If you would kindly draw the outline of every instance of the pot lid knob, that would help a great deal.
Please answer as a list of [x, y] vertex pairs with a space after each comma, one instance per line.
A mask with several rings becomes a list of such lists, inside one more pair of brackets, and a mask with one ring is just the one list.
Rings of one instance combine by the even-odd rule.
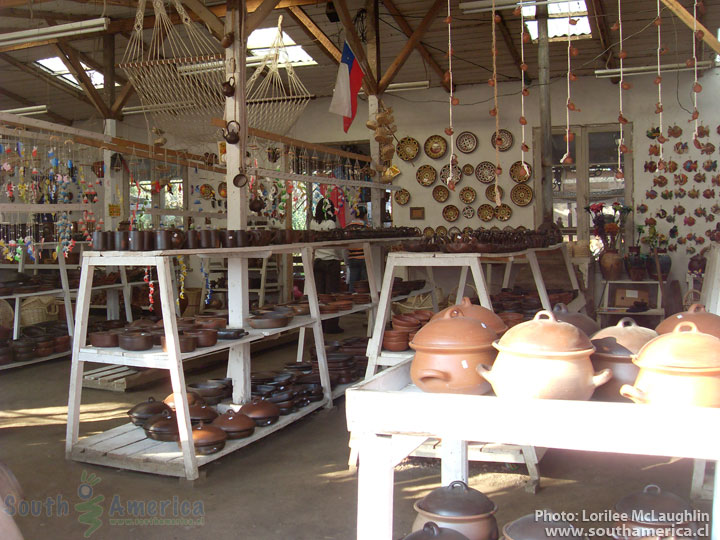
[[654, 484], [648, 484], [643, 490], [643, 492], [647, 494], [658, 495], [660, 495], [662, 491], [660, 487], [658, 485]]
[[621, 327], [634, 327], [638, 326], [635, 320], [629, 317], [622, 317], [616, 326]]
[[697, 333], [699, 331], [695, 323], [691, 321], [684, 321], [678, 324], [677, 324], [673, 331], [674, 332], [692, 332]]
[[558, 322], [558, 321], [555, 315], [552, 311], [546, 310], [542, 310], [537, 312], [533, 319], [534, 320], [548, 319], [552, 321], [553, 322]]
[[441, 534], [440, 527], [436, 523], [432, 522], [427, 522], [423, 527], [422, 531], [430, 536], [435, 537], [439, 537]]
[[702, 304], [695, 303], [690, 306], [687, 311], [690, 313], [695, 313], [697, 312], [702, 313], [706, 312], [706, 307]]

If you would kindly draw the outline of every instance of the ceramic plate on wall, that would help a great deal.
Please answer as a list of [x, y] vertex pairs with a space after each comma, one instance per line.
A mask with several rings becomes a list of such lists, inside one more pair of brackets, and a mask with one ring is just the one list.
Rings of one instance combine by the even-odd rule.
[[478, 141], [477, 136], [473, 133], [469, 131], [464, 131], [459, 134], [456, 139], [456, 146], [459, 151], [467, 154], [473, 152], [477, 147]]
[[478, 180], [482, 183], [487, 184], [494, 181], [496, 176], [496, 165], [488, 161], [483, 161], [476, 167], [475, 171], [475, 175]]
[[505, 129], [499, 129], [496, 134], [494, 131], [491, 137], [491, 143], [494, 148], [496, 145], [496, 136], [497, 134], [497, 149], [502, 152], [510, 150], [514, 142], [514, 138], [511, 132]]
[[[494, 203], [495, 201], [495, 184], [488, 186], [485, 192], [487, 199]], [[498, 190], [500, 199], [502, 199], [504, 192], [502, 188], [503, 187], [498, 186]]]
[[532, 174], [532, 169], [530, 165], [526, 162], [520, 161], [516, 161], [511, 165], [509, 173], [511, 178], [518, 183], [522, 183], [527, 182], [531, 178]]
[[457, 220], [460, 216], [460, 212], [458, 208], [454, 205], [446, 205], [442, 211], [442, 215], [445, 220], [449, 222], [453, 222]]
[[533, 191], [528, 185], [524, 184], [518, 184], [512, 188], [510, 194], [510, 198], [513, 203], [520, 207], [524, 207], [530, 204], [533, 198]]
[[500, 221], [508, 221], [512, 214], [512, 208], [506, 204], [502, 204], [494, 208], [495, 217]]
[[442, 136], [438, 135], [432, 135], [425, 141], [424, 146], [425, 153], [430, 157], [434, 159], [438, 159], [442, 158], [445, 154], [447, 150], [447, 141]]
[[432, 185], [436, 181], [437, 177], [437, 172], [432, 166], [428, 165], [423, 165], [418, 168], [416, 174], [416, 178], [418, 182], [423, 186], [428, 187]]
[[490, 222], [495, 216], [495, 214], [493, 206], [489, 204], [483, 204], [477, 209], [477, 214], [480, 219], [485, 222]]
[[400, 158], [405, 161], [412, 161], [418, 155], [420, 147], [419, 142], [415, 139], [411, 137], [404, 137], [398, 142], [397, 147], [397, 153]]
[[423, 229], [423, 236], [427, 237], [431, 237], [434, 236], [435, 232], [433, 228], [428, 226]]
[[395, 192], [394, 197], [395, 202], [400, 205], [404, 205], [408, 203], [410, 199], [410, 193], [407, 189], [402, 189]]
[[462, 215], [464, 218], [469, 219], [473, 218], [475, 214], [475, 210], [470, 206], [465, 206], [462, 211]]
[[[450, 165], [446, 163], [442, 168], [440, 172], [440, 178], [443, 183], [448, 183], [450, 179]], [[453, 164], [452, 169], [452, 174], [455, 184], [459, 183], [462, 179], [462, 172], [459, 166]]]
[[467, 164], [463, 165], [462, 170], [464, 176], [470, 176], [474, 174], [474, 167], [470, 164]]
[[466, 204], [470, 204], [474, 202], [476, 198], [476, 191], [471, 187], [468, 186], [461, 189], [459, 196], [461, 201]]
[[450, 191], [446, 186], [442, 185], [438, 185], [433, 189], [432, 193], [434, 200], [441, 203], [447, 201], [450, 195]]
[[447, 228], [445, 226], [439, 225], [441, 226], [436, 227], [435, 231], [436, 235], [441, 236], [446, 236], [448, 231], [447, 232]]

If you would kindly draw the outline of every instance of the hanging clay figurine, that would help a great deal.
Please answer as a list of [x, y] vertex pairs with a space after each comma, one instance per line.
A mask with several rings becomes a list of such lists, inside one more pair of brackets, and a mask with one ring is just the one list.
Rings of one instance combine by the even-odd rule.
[[675, 138], [677, 138], [681, 136], [683, 132], [682, 128], [676, 125], [675, 125], [668, 127], [668, 136]]
[[674, 149], [677, 154], [684, 154], [688, 152], [688, 143], [679, 142], [674, 145]]
[[701, 138], [709, 136], [709, 128], [706, 126], [699, 125], [696, 131], [697, 138]]
[[703, 192], [703, 197], [707, 199], [714, 199], [715, 197], [715, 190], [713, 189], [705, 189]]
[[688, 176], [683, 173], [679, 174], [675, 174], [674, 177], [674, 184], [677, 185], [681, 185], [681, 186], [686, 184], [688, 180]]
[[703, 162], [703, 169], [708, 172], [712, 172], [716, 171], [717, 167], [717, 161], [715, 160], [707, 160]]
[[657, 166], [656, 162], [652, 161], [646, 161], [644, 165], [644, 171], [647, 172], [653, 173], [657, 170]]
[[706, 209], [702, 207], [699, 207], [694, 210], [694, 212], [695, 216], [699, 218], [699, 217], [703, 217], [708, 214], [707, 213]]
[[686, 160], [683, 164], [683, 169], [687, 172], [693, 172], [697, 171], [697, 161], [693, 160]]
[[657, 222], [655, 218], [649, 217], [644, 220], [645, 226], [651, 227], [657, 225]]
[[656, 212], [656, 217], [662, 219], [663, 219], [667, 216], [667, 212], [665, 209], [661, 208]]
[[667, 162], [667, 172], [672, 173], [674, 173], [678, 168], [678, 163], [673, 160], [671, 160]]
[[681, 187], [677, 189], [676, 189], [674, 193], [676, 199], [681, 199], [685, 197], [687, 193], [685, 189]]
[[703, 155], [712, 155], [715, 151], [716, 148], [714, 144], [708, 142], [702, 146], [701, 153]]
[[670, 200], [673, 198], [673, 194], [672, 190], [666, 189], [661, 193], [661, 197], [665, 200]]
[[683, 222], [684, 225], [689, 226], [694, 226], [696, 222], [695, 218], [691, 216], [685, 216]]
[[650, 156], [660, 156], [660, 145], [656, 144], [652, 144], [649, 146], [649, 150], [648, 152]]
[[658, 195], [657, 193], [658, 192], [653, 189], [649, 190], [646, 190], [646, 198], [652, 200], [656, 199]]
[[645, 204], [643, 203], [636, 206], [637, 213], [642, 214], [646, 213], [648, 210], [648, 206]]
[[677, 215], [682, 215], [684, 214], [686, 210], [685, 210], [684, 206], [680, 205], [674, 206], [673, 213]]
[[671, 214], [668, 214], [665, 219], [667, 223], [675, 223], [675, 216]]
[[694, 188], [690, 190], [687, 192], [689, 198], [694, 199], [695, 199], [699, 198], [700, 192], [697, 188]]
[[654, 128], [650, 128], [646, 131], [646, 135], [648, 138], [653, 140], [658, 138], [660, 136], [661, 132], [659, 127], [652, 127]]
[[668, 180], [665, 176], [661, 175], [656, 177], [653, 180], [653, 186], [661, 187], [665, 187], [667, 185], [668, 181]]

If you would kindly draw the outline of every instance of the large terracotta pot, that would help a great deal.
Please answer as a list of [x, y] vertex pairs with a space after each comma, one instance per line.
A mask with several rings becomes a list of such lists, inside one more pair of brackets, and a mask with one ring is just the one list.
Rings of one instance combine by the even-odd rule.
[[498, 341], [492, 344], [500, 351], [491, 372], [487, 366], [478, 366], [479, 373], [489, 380], [496, 394], [500, 397], [523, 399], [531, 398], [585, 400], [590, 398], [595, 388], [607, 382], [612, 376], [611, 369], [605, 369], [595, 374], [589, 357], [595, 350], [590, 340], [581, 330], [570, 324], [558, 321], [551, 311], [539, 311], [533, 320], [514, 326]]
[[497, 337], [496, 333], [479, 320], [465, 316], [463, 309], [455, 308], [444, 314], [442, 318], [431, 321], [417, 332], [409, 346], [416, 351], [411, 367], [410, 375], [414, 384], [423, 391], [471, 394], [482, 394], [490, 391], [490, 386], [486, 380], [478, 374], [476, 367], [481, 364], [492, 364], [498, 352], [491, 345]]
[[420, 531], [429, 520], [442, 527], [452, 529], [464, 535], [469, 540], [497, 540], [499, 534], [496, 520], [494, 516], [497, 510], [496, 504], [484, 494], [470, 487], [462, 481], [454, 481], [449, 486], [437, 488], [413, 505], [418, 514], [413, 524], [412, 531]]
[[639, 326], [633, 319], [627, 317], [621, 319], [617, 325], [600, 330], [591, 337], [591, 341], [596, 350], [591, 356], [592, 365], [596, 371], [608, 368], [612, 369], [613, 377], [608, 383], [598, 388], [592, 397], [606, 401], [624, 401], [618, 392], [623, 384], [632, 384], [636, 379], [639, 369], [631, 360], [646, 343], [659, 335], [653, 330]]
[[669, 540], [678, 540], [682, 537], [695, 538], [695, 535], [667, 535], [674, 528], [688, 528], [695, 530], [697, 524], [691, 519], [694, 513], [692, 506], [682, 498], [672, 493], [662, 490], [658, 485], [646, 485], [643, 491], [630, 494], [622, 498], [615, 506], [615, 510], [619, 517], [615, 524], [616, 528], [628, 532], [623, 538], [631, 539], [654, 540], [658, 538]]
[[701, 304], [692, 304], [687, 311], [674, 314], [663, 321], [656, 327], [656, 333], [663, 334], [673, 332], [677, 325], [684, 322], [693, 322], [699, 331], [720, 338], [720, 316], [714, 314], [706, 311], [705, 307]]
[[621, 279], [623, 271], [624, 261], [617, 251], [613, 250], [607, 250], [601, 254], [599, 260], [600, 268], [602, 276], [605, 281], [615, 281]]
[[668, 405], [720, 407], [720, 339], [709, 334], [701, 333], [693, 322], [685, 322], [678, 325], [672, 333], [660, 335], [643, 346], [633, 361], [640, 369], [634, 385], [624, 384], [620, 390], [620, 394], [638, 403], [659, 403]]
[[597, 322], [588, 316], [582, 313], [569, 311], [567, 306], [563, 303], [558, 303], [553, 306], [553, 311], [557, 320], [563, 322], [569, 323], [583, 331], [588, 336], [590, 336], [601, 329]]
[[454, 305], [442, 310], [433, 316], [430, 320], [435, 320], [441, 318], [449, 311], [456, 308], [461, 308], [466, 317], [474, 318], [479, 320], [484, 323], [500, 337], [507, 331], [508, 326], [503, 319], [491, 310], [481, 306], [473, 304], [469, 297], [464, 297], [460, 304]]

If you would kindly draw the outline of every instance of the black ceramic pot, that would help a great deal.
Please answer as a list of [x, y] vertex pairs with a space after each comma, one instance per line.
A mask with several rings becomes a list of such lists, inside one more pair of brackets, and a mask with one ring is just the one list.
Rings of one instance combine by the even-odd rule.
[[145, 237], [142, 231], [134, 230], [129, 232], [129, 240], [128, 245], [130, 251], [146, 251], [145, 242]]
[[129, 231], [114, 231], [114, 249], [121, 251], [125, 251], [129, 250]]

